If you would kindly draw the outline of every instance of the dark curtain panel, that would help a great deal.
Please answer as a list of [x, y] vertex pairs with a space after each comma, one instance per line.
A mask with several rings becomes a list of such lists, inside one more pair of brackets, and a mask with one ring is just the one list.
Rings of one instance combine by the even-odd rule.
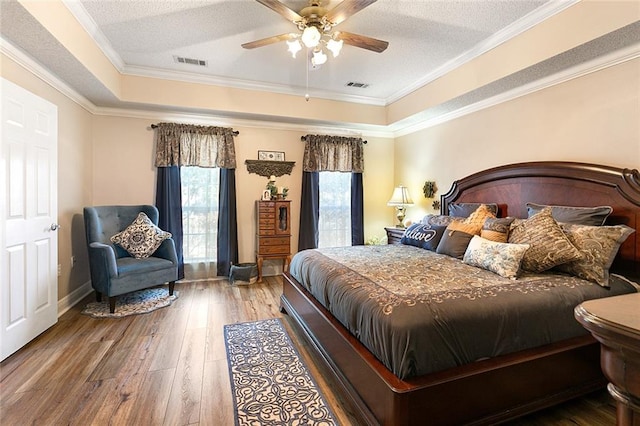
[[159, 211], [159, 222], [158, 226], [165, 231], [170, 232], [175, 243], [177, 255], [179, 263], [178, 272], [178, 279], [184, 279], [183, 235], [182, 211], [180, 170], [178, 166], [173, 166], [169, 167], [157, 167], [157, 174], [156, 197], [155, 204]]
[[363, 197], [363, 180], [362, 173], [351, 173], [351, 231], [352, 245], [364, 245], [364, 230]]
[[319, 232], [318, 228], [319, 214], [319, 172], [307, 172], [303, 172], [300, 217], [300, 224], [298, 246], [299, 251], [312, 248], [317, 248]]
[[219, 201], [218, 218], [217, 257], [217, 276], [228, 276], [230, 271], [231, 265], [238, 263], [238, 243], [237, 230], [236, 197], [235, 169], [228, 169], [220, 168], [220, 175]]

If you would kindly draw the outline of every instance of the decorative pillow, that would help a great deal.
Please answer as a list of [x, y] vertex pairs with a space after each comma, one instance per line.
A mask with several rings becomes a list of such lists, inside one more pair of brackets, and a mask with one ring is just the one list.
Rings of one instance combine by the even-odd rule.
[[407, 228], [401, 240], [401, 244], [411, 245], [433, 251], [435, 251], [447, 226], [417, 224], [413, 224], [408, 228]]
[[559, 265], [556, 269], [587, 280], [595, 282], [604, 287], [609, 287], [609, 269], [621, 245], [635, 230], [625, 225], [607, 226], [592, 226], [569, 224], [561, 224], [562, 228], [569, 239], [582, 254], [582, 259]]
[[463, 257], [463, 262], [467, 264], [485, 269], [495, 273], [503, 277], [515, 279], [520, 269], [521, 262], [525, 253], [530, 246], [527, 244], [510, 244], [491, 241], [475, 235], [471, 240], [467, 248]]
[[455, 221], [461, 221], [464, 219], [462, 218], [444, 215], [438, 215], [428, 214], [421, 219], [420, 223], [430, 225], [447, 226]]
[[448, 225], [448, 229], [453, 230], [459, 230], [471, 234], [480, 235], [484, 223], [487, 218], [495, 218], [495, 214], [490, 211], [489, 207], [483, 204], [481, 204], [472, 214], [461, 222], [455, 221]]
[[462, 259], [469, 243], [474, 235], [458, 230], [451, 230], [447, 228], [444, 233], [436, 249], [437, 253], [446, 255], [460, 259]]
[[587, 207], [558, 206], [554, 205], [551, 206], [541, 205], [530, 202], [526, 204], [529, 218], [546, 207], [551, 207], [552, 211], [552, 217], [558, 222], [586, 225], [599, 226], [603, 225], [607, 218], [612, 213], [613, 208], [609, 206]]
[[560, 226], [553, 218], [551, 214], [551, 208], [545, 208], [540, 212], [512, 227], [508, 239], [508, 243], [521, 244], [529, 244], [530, 248], [526, 252], [522, 261], [522, 269], [535, 272], [542, 272], [560, 264], [580, 259], [582, 255], [566, 236]]
[[119, 245], [123, 248], [132, 256], [138, 259], [150, 257], [156, 251], [163, 241], [172, 237], [171, 233], [164, 231], [157, 227], [145, 213], [140, 212], [135, 220], [126, 229], [111, 237], [112, 242]]
[[489, 240], [497, 242], [506, 243], [508, 240], [509, 231], [511, 223], [516, 219], [512, 217], [508, 217], [506, 218], [486, 218], [481, 231], [481, 237]]
[[[455, 217], [468, 217], [482, 205], [482, 203], [450, 203], [448, 206], [449, 215]], [[494, 203], [487, 204], [483, 204], [494, 214], [492, 215], [497, 216], [498, 209], [498, 205]]]

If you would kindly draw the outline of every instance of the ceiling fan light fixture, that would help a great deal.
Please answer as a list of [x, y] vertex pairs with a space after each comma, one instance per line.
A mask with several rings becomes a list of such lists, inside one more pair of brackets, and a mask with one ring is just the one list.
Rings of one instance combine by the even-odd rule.
[[343, 46], [343, 40], [336, 40], [332, 38], [326, 43], [327, 49], [331, 51], [333, 55], [333, 57], [337, 57], [339, 54]]
[[288, 50], [291, 54], [293, 58], [297, 58], [296, 57], [297, 52], [301, 50], [302, 46], [298, 38], [295, 39], [290, 41], [287, 41], [288, 49]]
[[311, 58], [312, 63], [314, 66], [318, 66], [324, 64], [327, 60], [327, 56], [323, 51], [319, 49], [320, 50], [314, 50], [312, 60]]
[[321, 35], [317, 27], [312, 25], [306, 27], [303, 32], [301, 37], [302, 41], [307, 48], [311, 48], [315, 47], [320, 43]]

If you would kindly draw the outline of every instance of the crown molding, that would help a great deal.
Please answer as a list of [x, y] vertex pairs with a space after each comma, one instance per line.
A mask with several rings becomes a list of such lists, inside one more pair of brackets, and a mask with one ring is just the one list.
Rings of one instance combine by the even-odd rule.
[[91, 113], [95, 113], [96, 107], [93, 103], [80, 94], [39, 63], [33, 59], [19, 48], [4, 38], [0, 36], [0, 52], [2, 53], [55, 89], [86, 110]]
[[296, 131], [303, 133], [310, 132], [343, 136], [360, 136], [365, 137], [396, 138], [441, 124], [559, 84], [632, 60], [640, 58], [640, 43], [628, 47], [575, 66], [563, 71], [484, 100], [432, 118], [426, 118], [427, 112], [422, 112], [387, 126], [376, 126], [351, 123], [296, 123], [285, 117], [270, 118], [261, 117], [239, 118], [212, 114], [211, 112], [195, 113], [172, 111], [96, 107], [95, 105], [7, 40], [0, 36], [0, 52], [8, 57], [92, 114], [115, 116], [129, 118], [145, 118], [150, 120], [162, 120], [184, 122], [198, 124]]
[[96, 115], [111, 116], [127, 118], [149, 119], [151, 125], [151, 121], [167, 121], [203, 125], [252, 128], [285, 131], [294, 131], [303, 134], [311, 132], [318, 134], [328, 134], [337, 136], [393, 138], [394, 134], [384, 126], [374, 126], [346, 123], [296, 123], [282, 119], [268, 119], [263, 117], [243, 118], [217, 116], [209, 112], [184, 112], [153, 110], [136, 109], [104, 108], [98, 107], [94, 113]]
[[629, 61], [640, 58], [640, 43], [628, 47], [580, 64], [560, 72], [518, 87], [500, 94], [432, 118], [426, 118], [427, 111], [422, 112], [389, 126], [396, 138], [422, 130], [498, 105], [551, 87]]
[[555, 15], [579, 2], [581, 0], [552, 0], [538, 8], [489, 37], [469, 50], [445, 63], [440, 67], [429, 73], [422, 78], [392, 95], [386, 99], [386, 106], [434, 81], [457, 68], [519, 35]]
[[107, 38], [86, 10], [80, 1], [76, 0], [62, 0], [62, 2], [69, 10], [79, 23], [93, 40], [118, 71], [122, 73], [125, 67], [125, 63], [109, 42]]

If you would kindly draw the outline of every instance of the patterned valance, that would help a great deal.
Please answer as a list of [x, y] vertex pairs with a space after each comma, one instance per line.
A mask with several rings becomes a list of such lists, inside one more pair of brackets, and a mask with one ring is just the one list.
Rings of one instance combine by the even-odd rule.
[[232, 128], [173, 123], [159, 123], [156, 127], [156, 154], [155, 163], [156, 167], [183, 166], [215, 167], [229, 169], [236, 169], [236, 159]]
[[330, 171], [362, 173], [364, 169], [363, 142], [362, 138], [336, 136], [322, 135], [307, 135], [305, 139], [306, 141], [303, 162], [303, 171], [307, 172]]

